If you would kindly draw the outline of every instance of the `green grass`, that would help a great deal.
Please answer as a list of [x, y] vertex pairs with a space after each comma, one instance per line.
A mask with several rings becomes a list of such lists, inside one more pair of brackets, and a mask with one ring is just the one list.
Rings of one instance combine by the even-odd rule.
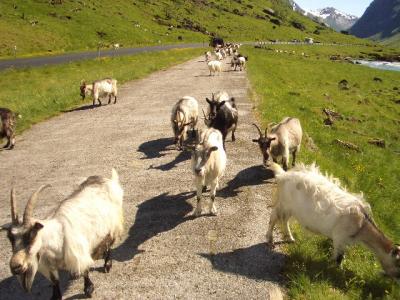
[[[385, 50], [367, 47], [288, 47], [278, 46], [275, 48], [291, 51], [295, 50], [296, 54], [278, 53], [272, 50], [258, 49], [243, 49], [250, 57], [248, 68], [249, 77], [254, 91], [257, 96], [259, 112], [263, 125], [273, 121], [277, 122], [286, 116], [298, 117], [301, 121], [303, 129], [313, 140], [320, 150], [314, 151], [304, 141], [298, 160], [306, 163], [317, 162], [321, 169], [339, 178], [351, 192], [363, 192], [367, 201], [371, 204], [375, 219], [381, 229], [394, 241], [400, 241], [400, 207], [399, 203], [400, 161], [400, 105], [394, 102], [400, 98], [399, 72], [382, 71], [343, 62], [333, 62], [328, 59], [331, 54], [339, 54], [353, 57], [376, 50], [385, 52]], [[380, 275], [381, 267], [370, 251], [360, 246], [350, 247], [342, 268], [338, 268], [330, 260], [332, 244], [327, 238], [314, 235], [294, 225], [296, 244], [286, 247], [288, 258], [285, 272], [287, 277], [288, 297], [296, 299], [372, 299], [378, 298], [400, 299], [400, 288], [391, 280]], [[332, 127], [324, 126], [322, 108], [330, 108], [344, 115], [345, 119], [334, 123]], [[346, 149], [334, 143], [335, 138], [351, 142], [360, 147], [361, 153]], [[385, 149], [369, 144], [369, 138], [383, 138], [387, 144]], [[344, 79], [349, 82], [350, 90], [342, 90], [338, 88], [338, 82]], [[382, 82], [373, 81], [374, 76], [381, 78]], [[310, 57], [303, 57], [299, 52], [303, 52]]]
[[166, 51], [111, 58], [106, 58], [76, 62], [54, 66], [3, 71], [0, 78], [0, 107], [7, 107], [22, 114], [23, 118], [18, 120], [17, 127], [17, 132], [21, 132], [34, 124], [71, 108], [83, 105], [80, 95], [79, 87], [81, 80], [91, 81], [107, 77], [112, 77], [118, 80], [119, 85], [129, 80], [141, 78], [155, 71], [165, 69], [171, 66], [188, 60], [201, 54], [202, 49], [179, 49]]
[[[204, 1], [193, 0], [185, 1], [159, 0], [141, 1], [115, 0], [87, 0], [83, 1], [63, 0], [63, 5], [51, 5], [48, 0], [1, 0], [0, 5], [0, 57], [13, 57], [13, 48], [16, 44], [18, 56], [43, 54], [82, 50], [95, 49], [100, 45], [108, 47], [113, 43], [121, 43], [124, 47], [185, 42], [208, 42], [209, 34], [213, 33], [229, 40], [248, 41], [271, 39], [287, 40], [292, 39], [302, 40], [309, 36], [321, 41], [333, 41], [347, 43], [369, 43], [366, 41], [334, 32], [291, 10], [284, 0], [252, 0], [230, 1], [226, 0]], [[292, 27], [293, 20], [301, 23], [306, 27], [303, 31]], [[276, 12], [276, 16], [271, 16], [262, 11], [266, 8], [273, 8]], [[271, 24], [271, 19], [278, 19], [282, 25]]]

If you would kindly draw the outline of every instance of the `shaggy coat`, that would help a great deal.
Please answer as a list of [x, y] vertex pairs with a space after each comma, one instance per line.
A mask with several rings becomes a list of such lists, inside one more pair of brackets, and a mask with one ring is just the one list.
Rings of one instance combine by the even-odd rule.
[[61, 299], [61, 292], [59, 284], [59, 270], [65, 270], [76, 276], [84, 275], [85, 289], [86, 296], [91, 296], [94, 287], [89, 278], [89, 270], [94, 264], [94, 259], [105, 258], [105, 271], [108, 272], [111, 268], [111, 246], [121, 236], [123, 229], [123, 211], [122, 207], [123, 191], [119, 181], [117, 172], [113, 169], [111, 179], [95, 176], [88, 177], [68, 198], [61, 202], [58, 208], [47, 219], [41, 220], [35, 219], [32, 215], [33, 208], [39, 193], [44, 187], [40, 188], [30, 199], [25, 209], [23, 223], [18, 219], [14, 191], [13, 189], [11, 195], [11, 209], [12, 223], [8, 229], [8, 234], [13, 250], [13, 255], [10, 261], [11, 272], [17, 276], [24, 289], [29, 292], [37, 270], [53, 283], [53, 299]]
[[174, 141], [177, 146], [181, 149], [184, 142], [187, 138], [188, 129], [191, 128], [193, 131], [197, 125], [199, 109], [198, 106], [198, 101], [194, 98], [189, 96], [185, 96], [176, 103], [173, 107], [171, 114], [171, 125], [173, 130], [174, 136]]
[[381, 263], [385, 271], [389, 276], [396, 277], [400, 276], [399, 262], [400, 248], [387, 239], [374, 223], [370, 207], [365, 201], [362, 196], [349, 193], [340, 184], [338, 179], [322, 175], [316, 165], [306, 166], [300, 164], [286, 173], [277, 163], [272, 163], [269, 167], [274, 171], [277, 181], [277, 189], [274, 197], [275, 202], [269, 224], [267, 235], [267, 243], [273, 244], [273, 230], [276, 223], [281, 222], [285, 236], [290, 241], [294, 241], [288, 222], [290, 217], [294, 217], [301, 225], [312, 232], [326, 236], [333, 240], [333, 258], [340, 264], [342, 260], [346, 246], [360, 242], [373, 251]]
[[199, 142], [192, 151], [192, 169], [194, 174], [197, 193], [197, 205], [193, 215], [197, 216], [202, 213], [202, 205], [201, 200], [202, 192], [204, 187], [210, 186], [210, 190], [211, 202], [209, 206], [209, 212], [216, 215], [217, 211], [214, 201], [215, 201], [216, 190], [218, 187], [220, 178], [223, 176], [226, 166], [227, 158], [223, 146], [223, 142], [221, 132], [212, 128], [210, 128], [202, 132]]
[[217, 72], [220, 73], [222, 72], [222, 63], [219, 61], [214, 60], [207, 63], [208, 67], [208, 68], [210, 72], [209, 76], [213, 75], [211, 74], [215, 75]]

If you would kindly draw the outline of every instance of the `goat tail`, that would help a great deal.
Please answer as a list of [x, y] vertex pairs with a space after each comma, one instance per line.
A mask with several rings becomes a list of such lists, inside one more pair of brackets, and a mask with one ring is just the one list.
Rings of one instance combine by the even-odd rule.
[[119, 183], [119, 176], [115, 168], [112, 168], [112, 175], [111, 180], [114, 182]]
[[267, 164], [268, 169], [272, 170], [275, 176], [278, 176], [284, 174], [285, 172], [282, 167], [278, 164], [274, 162]]

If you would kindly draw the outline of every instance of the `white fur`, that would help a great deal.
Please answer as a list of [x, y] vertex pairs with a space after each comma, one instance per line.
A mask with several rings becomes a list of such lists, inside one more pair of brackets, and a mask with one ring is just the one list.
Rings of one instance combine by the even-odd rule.
[[109, 78], [101, 80], [99, 80], [94, 82], [92, 86], [93, 102], [94, 105], [97, 100], [100, 104], [101, 103], [99, 99], [100, 97], [109, 96], [109, 101], [111, 101], [111, 96], [112, 96], [116, 99], [118, 91], [117, 88], [117, 80]]
[[271, 168], [274, 172], [277, 180], [277, 190], [274, 196], [275, 202], [267, 233], [267, 243], [273, 244], [273, 228], [277, 222], [282, 222], [284, 234], [291, 241], [295, 241], [290, 231], [288, 220], [293, 216], [302, 226], [315, 233], [323, 235], [332, 239], [334, 248], [332, 257], [340, 263], [346, 246], [358, 242], [362, 242], [376, 254], [387, 274], [391, 276], [396, 276], [400, 275], [396, 262], [397, 258], [391, 254], [393, 245], [376, 226], [372, 219], [372, 214], [369, 204], [365, 202], [362, 195], [351, 194], [341, 186], [339, 180], [330, 176], [323, 176], [316, 165], [305, 166], [301, 164], [285, 173], [278, 164], [272, 163]]
[[43, 229], [38, 232], [36, 247], [40, 247], [39, 251], [40, 255], [39, 271], [49, 278], [50, 271], [62, 269], [70, 272], [76, 275], [80, 275], [87, 271], [92, 267], [94, 262], [91, 256], [93, 250], [104, 240], [107, 235], [110, 235], [112, 239], [119, 239], [123, 230], [123, 211], [122, 207], [123, 195], [123, 191], [120, 185], [117, 172], [113, 168], [112, 179], [105, 179], [104, 184], [95, 184], [86, 186], [82, 189], [75, 192], [60, 204], [53, 216], [46, 220], [38, 221], [44, 225]]
[[[193, 129], [196, 127], [198, 119], [199, 108], [198, 101], [194, 97], [188, 96], [184, 96], [173, 106], [171, 114], [171, 125], [174, 133], [175, 139], [180, 142], [181, 147], [183, 142], [186, 138], [189, 127]], [[176, 124], [178, 128], [183, 129], [181, 133], [175, 131]]]
[[210, 77], [213, 73], [215, 75], [217, 72], [220, 73], [222, 72], [222, 63], [220, 61], [216, 61], [214, 60], [209, 62], [208, 63], [208, 68], [210, 72]]
[[292, 153], [293, 157], [293, 165], [295, 161], [295, 155], [300, 149], [301, 142], [302, 138], [302, 128], [300, 122], [297, 118], [293, 118], [285, 117], [280, 123], [273, 126], [267, 135], [268, 138], [276, 138], [271, 143], [269, 150], [268, 150], [273, 159], [276, 160], [282, 157], [283, 166], [287, 169], [289, 162], [289, 153]]
[[[201, 199], [203, 186], [210, 186], [211, 204], [210, 202], [209, 210], [211, 213], [216, 214], [217, 210], [214, 202], [217, 188], [218, 188], [220, 178], [223, 176], [226, 166], [227, 159], [223, 144], [222, 134], [217, 129], [209, 128], [201, 133], [200, 142], [196, 147], [192, 156], [192, 168], [195, 178], [195, 183], [197, 191], [197, 206], [194, 212], [196, 216], [200, 215], [202, 211], [202, 206]], [[212, 147], [217, 147], [217, 150], [211, 152], [208, 159], [204, 159], [205, 153]]]

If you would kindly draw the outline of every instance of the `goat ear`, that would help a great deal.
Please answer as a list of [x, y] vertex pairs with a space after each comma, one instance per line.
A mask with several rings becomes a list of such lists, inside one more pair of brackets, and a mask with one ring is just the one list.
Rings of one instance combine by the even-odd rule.
[[276, 137], [272, 137], [274, 138], [268, 138], [269, 141], [272, 141], [276, 140]]
[[222, 107], [225, 103], [227, 101], [223, 100], [225, 101], [221, 101], [218, 105], [218, 109]]
[[260, 141], [257, 139], [253, 139], [252, 142], [257, 143]]
[[38, 222], [35, 222], [31, 228], [29, 235], [30, 241], [32, 241], [36, 238], [37, 234], [44, 226], [44, 225]]
[[209, 149], [210, 154], [211, 152], [219, 150], [218, 149], [218, 147], [216, 146], [214, 146], [210, 148]]
[[210, 104], [213, 102], [208, 98], [206, 98], [206, 101]]

